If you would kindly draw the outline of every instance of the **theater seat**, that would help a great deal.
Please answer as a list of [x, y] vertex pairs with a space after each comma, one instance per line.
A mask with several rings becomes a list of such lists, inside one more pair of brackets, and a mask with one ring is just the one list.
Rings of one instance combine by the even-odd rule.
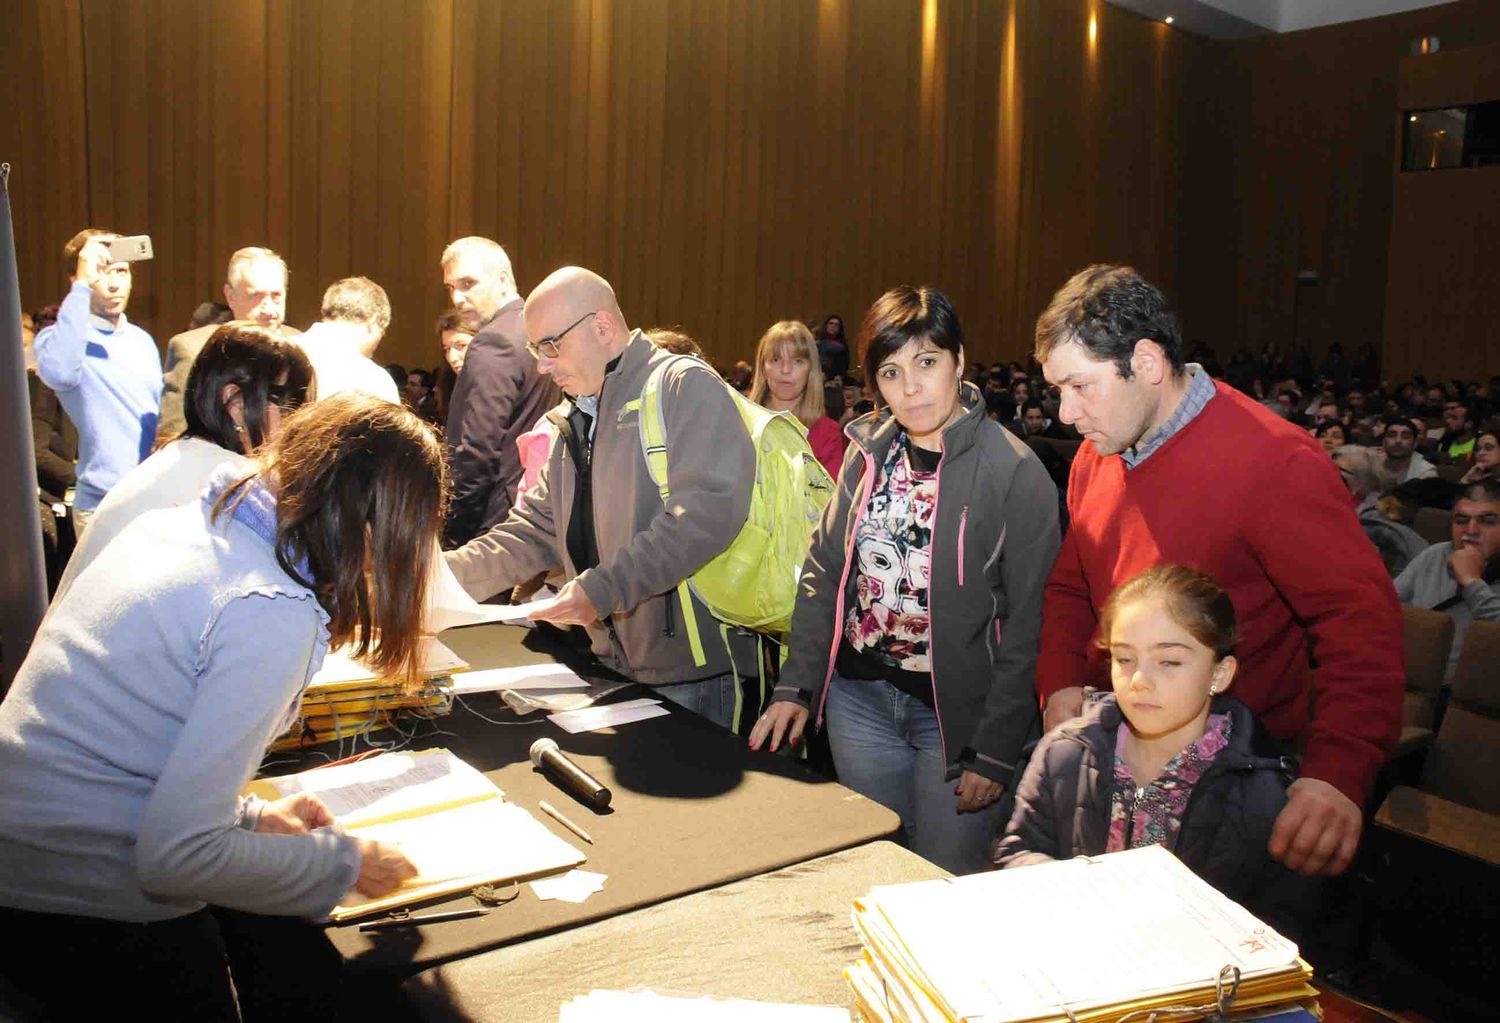
[[1402, 757], [1430, 746], [1438, 729], [1442, 710], [1442, 683], [1454, 635], [1454, 622], [1448, 614], [1417, 607], [1403, 606], [1406, 683], [1402, 728], [1396, 755]]
[[1500, 623], [1473, 622], [1468, 629], [1453, 682], [1449, 704], [1426, 763], [1421, 788], [1430, 794], [1494, 815], [1500, 815]]
[[1500, 944], [1493, 922], [1500, 917], [1500, 740], [1500, 623], [1474, 622], [1468, 631], [1453, 683], [1451, 699], [1427, 759], [1420, 787], [1399, 786], [1391, 791], [1376, 814], [1371, 839], [1375, 869], [1372, 897], [1385, 939], [1429, 971], [1466, 993], [1488, 993]]
[[1451, 539], [1451, 516], [1448, 510], [1423, 506], [1417, 509], [1412, 528], [1430, 544], [1446, 542]]

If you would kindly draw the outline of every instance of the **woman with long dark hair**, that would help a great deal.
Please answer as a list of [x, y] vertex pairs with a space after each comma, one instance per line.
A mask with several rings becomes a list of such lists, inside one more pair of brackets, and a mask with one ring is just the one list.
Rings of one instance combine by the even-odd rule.
[[313, 395], [313, 371], [302, 348], [255, 324], [239, 322], [224, 325], [213, 333], [193, 363], [184, 392], [185, 430], [121, 478], [98, 505], [67, 565], [53, 599], [60, 600], [74, 579], [122, 529], [144, 512], [197, 501], [211, 474], [224, 465], [249, 473], [251, 455], [279, 431], [282, 416], [292, 413]]
[[813, 707], [826, 722], [836, 769], [842, 783], [898, 812], [913, 850], [955, 873], [982, 869], [1001, 819], [1001, 799], [1024, 744], [1039, 731], [1034, 683], [1043, 589], [1059, 544], [1056, 489], [1031, 449], [986, 416], [986, 407], [975, 385], [963, 381], [963, 336], [956, 312], [944, 294], [929, 288], [901, 287], [885, 293], [867, 313], [860, 334], [866, 378], [877, 388], [883, 407], [849, 424], [846, 431], [860, 456], [847, 458], [803, 568], [787, 659], [768, 709], [751, 732], [752, 747], [798, 740]]
[[129, 525], [83, 570], [40, 628], [0, 711], [0, 920], [18, 940], [0, 963], [0, 975], [50, 1015], [81, 1018], [138, 1003], [167, 1018], [234, 1019], [236, 1011], [222, 938], [209, 906], [274, 916], [319, 917], [353, 888], [372, 897], [393, 889], [414, 870], [398, 850], [338, 833], [326, 805], [307, 795], [266, 803], [240, 796], [270, 741], [293, 721], [304, 688], [331, 645], [352, 649], [383, 676], [416, 685], [422, 611], [442, 515], [445, 475], [443, 449], [429, 428], [401, 406], [347, 393], [295, 412], [245, 476], [225, 466], [211, 478], [201, 502], [145, 513]]

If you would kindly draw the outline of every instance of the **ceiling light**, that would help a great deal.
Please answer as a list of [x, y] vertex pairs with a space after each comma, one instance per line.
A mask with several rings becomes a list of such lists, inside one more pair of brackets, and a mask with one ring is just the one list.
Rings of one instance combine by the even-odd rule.
[[1169, 15], [1165, 17], [1164, 22], [1169, 25], [1173, 24], [1174, 20], [1174, 17]]
[[1418, 119], [1417, 115], [1414, 114], [1409, 116], [1409, 122], [1415, 123]]

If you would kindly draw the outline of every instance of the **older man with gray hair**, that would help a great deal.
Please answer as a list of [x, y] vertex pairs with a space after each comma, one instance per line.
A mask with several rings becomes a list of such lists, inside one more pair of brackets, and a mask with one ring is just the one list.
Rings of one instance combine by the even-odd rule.
[[446, 546], [460, 546], [507, 517], [523, 474], [517, 440], [562, 398], [561, 391], [550, 379], [538, 373], [536, 361], [527, 351], [522, 299], [518, 292], [509, 257], [499, 244], [487, 238], [470, 236], [453, 241], [442, 254], [441, 265], [446, 289], [465, 329], [473, 333], [449, 408], [446, 429], [452, 491], [445, 531]]
[[[238, 249], [229, 259], [223, 291], [233, 320], [250, 321], [289, 338], [301, 332], [284, 324], [287, 282], [287, 266], [278, 254], [267, 248], [251, 246]], [[187, 381], [193, 362], [217, 327], [218, 323], [210, 323], [175, 335], [169, 340], [163, 360], [163, 391], [157, 429], [157, 442], [177, 437], [186, 427], [183, 399]]]

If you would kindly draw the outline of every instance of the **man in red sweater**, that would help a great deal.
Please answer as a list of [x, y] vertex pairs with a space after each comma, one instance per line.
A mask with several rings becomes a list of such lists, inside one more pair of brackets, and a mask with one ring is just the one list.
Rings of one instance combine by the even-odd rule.
[[1113, 588], [1154, 564], [1180, 563], [1212, 574], [1234, 599], [1240, 630], [1235, 694], [1255, 711], [1269, 732], [1304, 749], [1302, 768], [1272, 834], [1269, 852], [1288, 867], [1308, 875], [1342, 873], [1356, 851], [1371, 783], [1399, 736], [1404, 678], [1402, 619], [1392, 584], [1375, 550], [1361, 531], [1336, 468], [1314, 439], [1195, 366], [1186, 366], [1176, 320], [1159, 291], [1128, 267], [1094, 266], [1081, 271], [1060, 290], [1037, 322], [1036, 356], [1062, 396], [1059, 417], [1093, 443], [1082, 445], [1071, 471], [1068, 502], [1072, 523], [1047, 585], [1037, 678], [1047, 729], [1081, 712], [1084, 685], [1109, 686], [1106, 660], [1094, 645], [1099, 609]]

